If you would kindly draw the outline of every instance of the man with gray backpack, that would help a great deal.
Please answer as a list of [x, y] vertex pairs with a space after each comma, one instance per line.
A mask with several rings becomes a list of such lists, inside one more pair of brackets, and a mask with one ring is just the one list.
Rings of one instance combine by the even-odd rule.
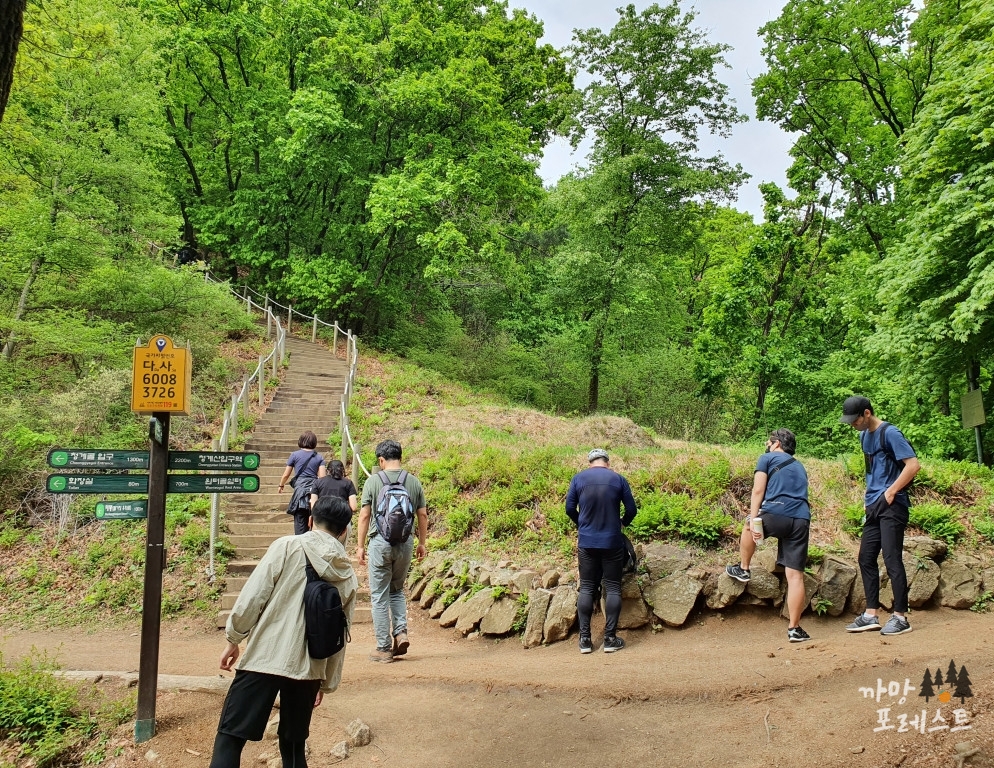
[[427, 513], [424, 492], [420, 481], [401, 467], [402, 451], [400, 444], [393, 440], [385, 440], [378, 444], [375, 452], [379, 471], [372, 474], [363, 486], [357, 536], [357, 559], [360, 564], [366, 565], [368, 555], [368, 571], [372, 616], [377, 645], [369, 659], [387, 664], [407, 653], [409, 645], [407, 630], [407, 606], [404, 587], [414, 552], [413, 534], [416, 520], [418, 543], [416, 552], [419, 561], [426, 557]]

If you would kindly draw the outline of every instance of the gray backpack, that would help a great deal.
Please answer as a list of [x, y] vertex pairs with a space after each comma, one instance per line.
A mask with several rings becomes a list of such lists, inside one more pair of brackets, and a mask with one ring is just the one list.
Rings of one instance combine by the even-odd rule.
[[405, 470], [401, 470], [396, 482], [391, 482], [384, 470], [376, 474], [383, 484], [377, 496], [374, 514], [378, 534], [387, 542], [393, 545], [405, 542], [409, 539], [413, 528], [415, 510], [409, 493], [403, 483], [409, 474]]

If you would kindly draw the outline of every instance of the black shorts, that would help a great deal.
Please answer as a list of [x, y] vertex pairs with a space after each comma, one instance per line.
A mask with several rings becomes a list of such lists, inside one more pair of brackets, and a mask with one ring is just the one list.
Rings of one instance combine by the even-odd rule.
[[237, 669], [224, 703], [217, 732], [252, 741], [262, 740], [277, 694], [280, 695], [280, 716], [278, 734], [290, 741], [302, 742], [307, 740], [316, 696], [320, 688], [321, 680], [297, 680], [281, 676]]
[[775, 537], [778, 541], [777, 564], [787, 568], [804, 571], [807, 561], [810, 521], [806, 519], [790, 517], [773, 513], [766, 512], [761, 515], [764, 531], [764, 537]]

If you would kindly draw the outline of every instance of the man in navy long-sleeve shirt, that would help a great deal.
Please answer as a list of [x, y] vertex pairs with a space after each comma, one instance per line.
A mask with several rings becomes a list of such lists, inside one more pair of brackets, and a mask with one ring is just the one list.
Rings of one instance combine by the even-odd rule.
[[[609, 467], [609, 456], [603, 449], [595, 448], [588, 455], [589, 467], [573, 477], [566, 498], [566, 514], [578, 527], [578, 557], [580, 582], [577, 606], [580, 629], [580, 653], [590, 653], [593, 649], [590, 631], [590, 623], [597, 587], [604, 580], [606, 622], [603, 648], [605, 652], [613, 652], [624, 648], [624, 641], [615, 635], [622, 604], [621, 585], [626, 552], [621, 525], [629, 525], [636, 515], [636, 506], [628, 481]], [[621, 517], [622, 503], [626, 513]]]

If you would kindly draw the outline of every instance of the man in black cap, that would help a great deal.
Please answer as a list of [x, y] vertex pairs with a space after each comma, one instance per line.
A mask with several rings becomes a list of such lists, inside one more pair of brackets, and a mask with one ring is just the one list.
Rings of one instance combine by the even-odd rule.
[[[899, 429], [875, 416], [870, 400], [861, 396], [852, 396], [845, 401], [840, 421], [859, 431], [866, 467], [865, 515], [858, 559], [866, 598], [866, 611], [845, 627], [848, 632], [880, 631], [884, 636], [910, 632], [912, 628], [906, 617], [908, 606], [908, 581], [902, 558], [904, 533], [908, 522], [910, 502], [906, 489], [920, 469], [920, 464], [911, 445]], [[881, 629], [877, 616], [879, 605], [879, 579], [877, 559], [881, 550], [894, 594], [893, 615]]]
[[[606, 653], [624, 649], [624, 640], [615, 635], [622, 605], [621, 592], [624, 565], [627, 554], [621, 525], [628, 525], [636, 517], [636, 506], [628, 481], [609, 467], [608, 453], [597, 447], [588, 453], [589, 467], [572, 478], [566, 498], [566, 515], [579, 526], [578, 555], [580, 583], [577, 604], [580, 634], [579, 642], [580, 652], [586, 654], [593, 651], [590, 623], [596, 593], [603, 579], [605, 598], [605, 624], [603, 649]], [[624, 503], [625, 514], [622, 519], [620, 509]]]

